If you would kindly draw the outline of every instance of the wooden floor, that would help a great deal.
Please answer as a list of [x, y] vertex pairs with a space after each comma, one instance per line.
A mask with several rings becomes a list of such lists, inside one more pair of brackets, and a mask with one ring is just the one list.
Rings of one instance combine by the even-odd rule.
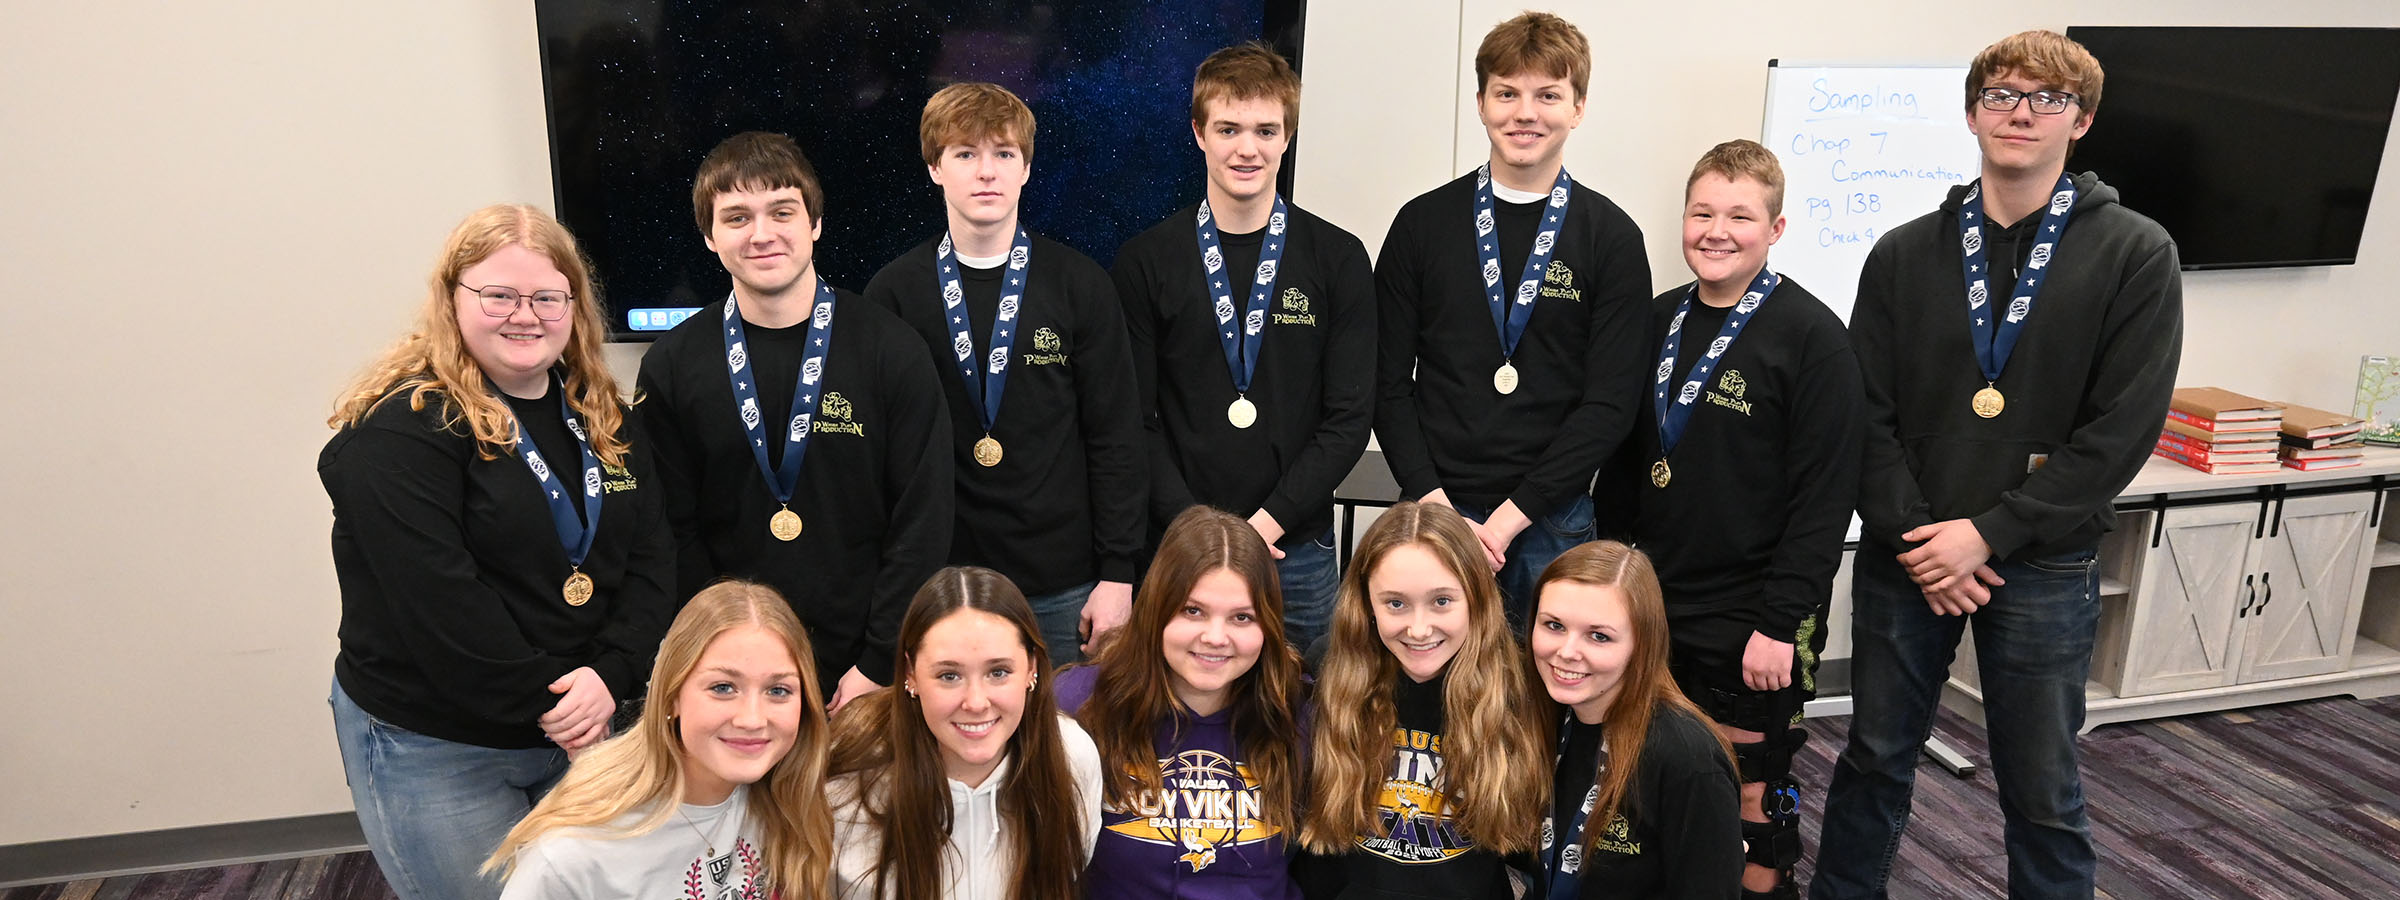
[[[2252, 898], [2400, 898], [2400, 697], [2365, 702], [2340, 699], [2099, 728], [2082, 740], [2085, 786], [2101, 857], [2100, 895], [2117, 900]], [[1992, 780], [1988, 769], [1960, 780], [1926, 762], [1919, 770], [1914, 817], [1894, 871], [1890, 894], [1896, 898], [2004, 897], [2006, 865]], [[0, 900], [373, 900], [392, 896], [368, 854], [357, 853], [0, 890]], [[1810, 721], [1811, 740], [1794, 763], [1798, 778], [1821, 791], [1847, 725], [1846, 717]], [[1981, 730], [1945, 713], [1937, 731], [1968, 756], [1982, 763], [1985, 744]], [[1804, 792], [1804, 827], [1813, 853], [1821, 812], [1820, 795]]]

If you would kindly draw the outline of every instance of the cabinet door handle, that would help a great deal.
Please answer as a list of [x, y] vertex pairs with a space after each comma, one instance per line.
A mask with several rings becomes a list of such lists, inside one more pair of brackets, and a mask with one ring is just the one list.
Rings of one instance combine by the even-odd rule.
[[2264, 610], [2272, 598], [2271, 572], [2259, 574], [2260, 583], [2264, 590], [2264, 594], [2258, 603], [2255, 611], [2263, 616]]
[[2246, 594], [2245, 599], [2237, 614], [2237, 619], [2246, 618], [2257, 596], [2255, 581], [2255, 575], [2245, 575], [2244, 583]]

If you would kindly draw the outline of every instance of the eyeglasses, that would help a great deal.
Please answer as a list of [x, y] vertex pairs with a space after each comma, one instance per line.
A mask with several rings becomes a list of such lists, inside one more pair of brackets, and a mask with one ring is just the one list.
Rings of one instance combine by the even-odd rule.
[[471, 287], [459, 282], [458, 287], [475, 292], [480, 302], [483, 313], [490, 317], [505, 318], [513, 315], [520, 305], [530, 303], [535, 316], [542, 321], [560, 321], [567, 314], [572, 295], [565, 291], [543, 290], [526, 295], [511, 287], [495, 285], [480, 287]]
[[2080, 103], [2079, 97], [2071, 92], [2051, 90], [2024, 92], [2002, 87], [1988, 87], [1976, 93], [1981, 106], [1987, 110], [2009, 112], [2017, 109], [2021, 101], [2030, 100], [2033, 112], [2042, 115], [2056, 115], [2064, 113], [2070, 104]]

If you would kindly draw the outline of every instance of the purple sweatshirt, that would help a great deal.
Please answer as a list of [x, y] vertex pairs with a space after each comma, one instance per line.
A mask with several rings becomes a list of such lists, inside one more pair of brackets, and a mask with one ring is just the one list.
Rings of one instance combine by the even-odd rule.
[[[1166, 790], [1160, 798], [1145, 797], [1139, 809], [1126, 810], [1104, 802], [1101, 830], [1085, 878], [1090, 900], [1149, 900], [1166, 897], [1204, 900], [1298, 900], [1301, 894], [1289, 875], [1290, 852], [1285, 835], [1258, 822], [1262, 791], [1243, 759], [1226, 710], [1214, 715], [1184, 719], [1178, 735], [1174, 722], [1160, 722], [1153, 741]], [[1095, 666], [1077, 666], [1058, 675], [1057, 697], [1061, 708], [1072, 716], [1091, 697], [1099, 674]], [[1120, 775], [1103, 773], [1110, 782]]]

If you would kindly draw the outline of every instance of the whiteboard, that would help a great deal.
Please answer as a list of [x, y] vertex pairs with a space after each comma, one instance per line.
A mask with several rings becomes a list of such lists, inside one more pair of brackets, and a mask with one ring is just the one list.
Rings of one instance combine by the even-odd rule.
[[1773, 269], [1796, 279], [1847, 321], [1854, 301], [1859, 272], [1875, 240], [1895, 226], [1937, 209], [1952, 185], [1968, 183], [1979, 175], [1980, 150], [1965, 122], [1964, 93], [1965, 66], [1789, 66], [1770, 61], [1761, 142], [1778, 156], [1787, 181], [1784, 208], [1788, 230], [1770, 254]]

